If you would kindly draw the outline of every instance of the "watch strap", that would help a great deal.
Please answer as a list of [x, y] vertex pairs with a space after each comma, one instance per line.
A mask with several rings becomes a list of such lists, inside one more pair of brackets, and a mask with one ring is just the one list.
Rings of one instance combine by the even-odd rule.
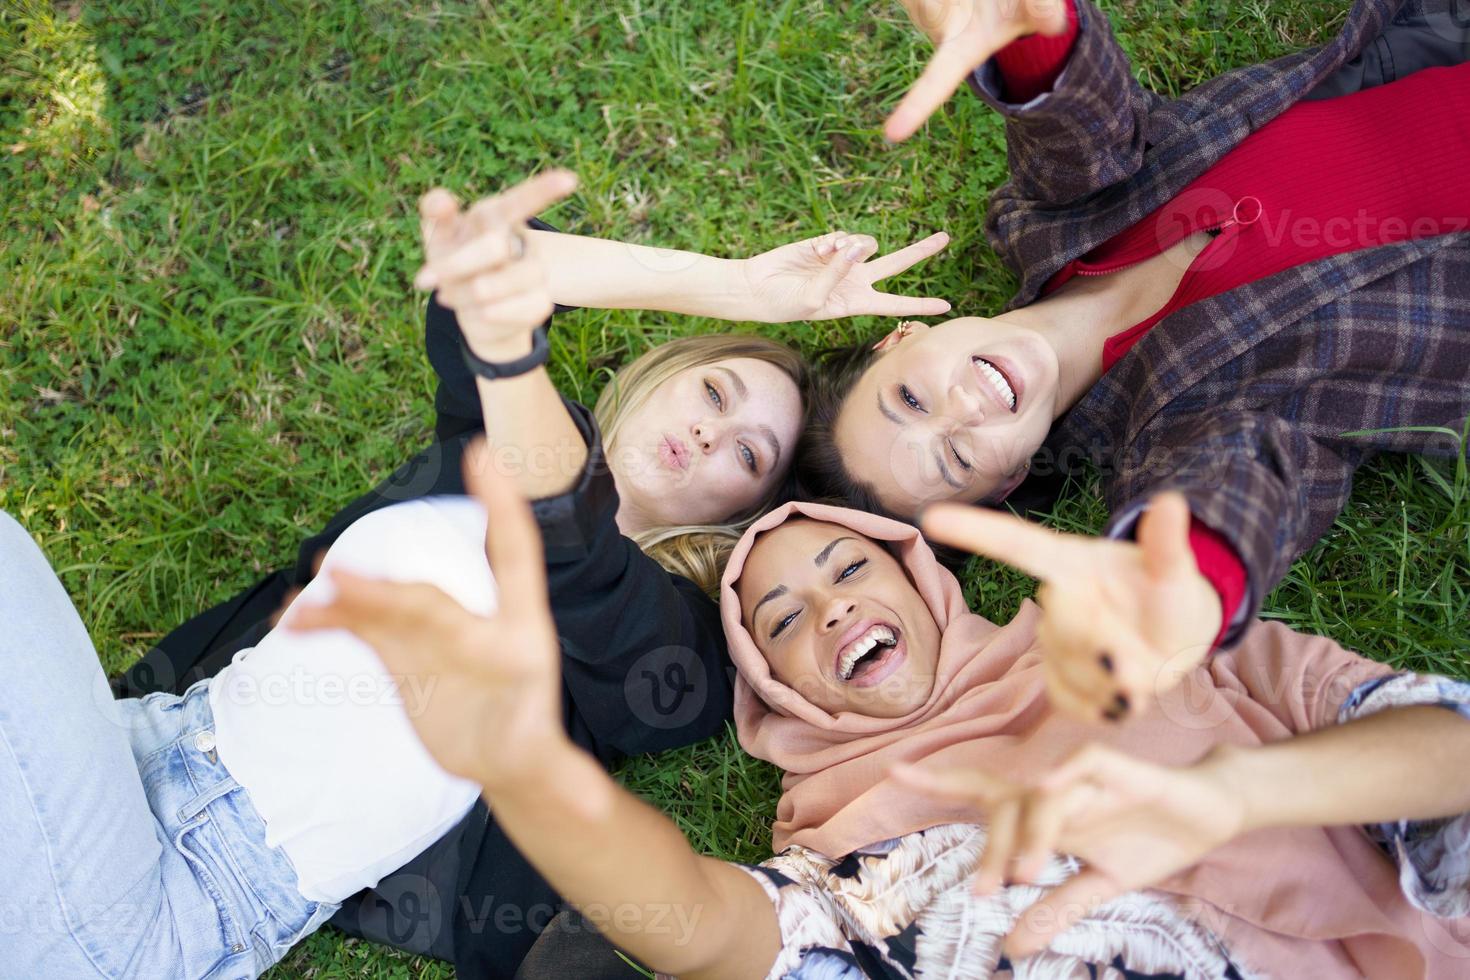
[[481, 358], [472, 351], [462, 332], [460, 336], [462, 350], [465, 362], [470, 371], [478, 377], [490, 380], [498, 380], [523, 375], [545, 364], [549, 357], [549, 342], [545, 325], [536, 328], [532, 333], [532, 350], [522, 357], [508, 362], [492, 362]]

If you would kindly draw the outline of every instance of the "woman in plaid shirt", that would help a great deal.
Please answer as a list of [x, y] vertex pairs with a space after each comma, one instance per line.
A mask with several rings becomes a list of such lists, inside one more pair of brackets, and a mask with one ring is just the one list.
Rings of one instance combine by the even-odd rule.
[[[1139, 86], [1102, 13], [1087, 0], [979, 1], [936, 4], [907, 3], [938, 47], [929, 68], [888, 122], [889, 138], [905, 138], [962, 80], [1005, 117], [1011, 178], [990, 199], [989, 241], [1021, 279], [1020, 290], [1003, 313], [927, 326], [907, 322], [881, 341], [832, 357], [812, 399], [812, 419], [797, 467], [806, 489], [876, 512], [909, 517], [936, 500], [998, 503], [1030, 478], [1066, 476], [1089, 462], [1100, 469], [1113, 518], [1083, 564], [1046, 585], [1052, 645], [1070, 668], [1053, 683], [1053, 695], [1084, 717], [1120, 717], [1152, 696], [1162, 669], [1196, 665], [1215, 646], [1232, 644], [1291, 562], [1322, 535], [1347, 501], [1355, 468], [1380, 450], [1458, 454], [1470, 410], [1470, 191], [1461, 171], [1470, 154], [1470, 65], [1464, 64], [1468, 23], [1442, 0], [1358, 0], [1337, 38], [1320, 48], [1232, 71], [1171, 102]], [[1195, 560], [1167, 577], [1150, 574], [1131, 538], [1148, 499], [1166, 489], [1183, 494], [1193, 517], [1187, 539]], [[1183, 595], [1198, 613], [1185, 631], [1162, 626]], [[994, 556], [1028, 568], [1028, 553], [1005, 548]]]

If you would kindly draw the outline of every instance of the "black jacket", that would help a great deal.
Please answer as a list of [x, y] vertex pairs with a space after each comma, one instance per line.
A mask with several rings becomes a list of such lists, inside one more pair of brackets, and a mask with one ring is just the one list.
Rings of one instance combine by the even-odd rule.
[[[562, 649], [564, 719], [573, 740], [609, 766], [620, 757], [687, 745], [719, 733], [732, 712], [733, 678], [716, 604], [690, 580], [668, 573], [618, 532], [614, 519], [619, 503], [594, 421], [585, 407], [566, 402], [589, 447], [588, 465], [573, 490], [532, 505], [544, 539], [550, 597]], [[415, 952], [453, 960], [463, 976], [509, 977], [561, 903], [553, 890], [513, 848], [480, 801], [454, 830], [402, 869], [347, 902], [331, 923], [350, 933]], [[441, 381], [436, 399], [438, 440], [332, 519], [324, 530], [301, 545], [296, 568], [280, 572], [173, 631], [113, 685], [118, 697], [140, 696], [154, 690], [182, 691], [196, 680], [217, 673], [237, 651], [258, 642], [287, 588], [310, 581], [313, 558], [359, 517], [378, 508], [422, 496], [465, 493], [460, 464], [466, 447], [482, 427], [474, 381], [461, 356], [459, 328], [452, 313], [431, 300], [426, 325], [426, 348]]]

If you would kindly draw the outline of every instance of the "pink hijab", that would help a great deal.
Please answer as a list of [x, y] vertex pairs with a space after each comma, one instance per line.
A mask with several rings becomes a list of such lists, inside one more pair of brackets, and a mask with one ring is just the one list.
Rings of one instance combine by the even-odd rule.
[[[1019, 779], [1047, 770], [1091, 739], [1162, 764], [1187, 764], [1219, 743], [1261, 744], [1334, 723], [1338, 707], [1355, 686], [1391, 669], [1349, 653], [1328, 639], [1297, 634], [1278, 624], [1255, 624], [1237, 649], [1198, 668], [1151, 710], [1118, 726], [1087, 726], [1053, 712], [1045, 696], [1036, 632], [1040, 609], [1027, 600], [1012, 621], [1000, 627], [968, 611], [957, 579], [939, 564], [914, 527], [859, 511], [792, 502], [763, 517], [747, 531], [731, 558], [721, 585], [722, 618], [738, 675], [734, 715], [741, 744], [751, 755], [779, 766], [785, 774], [773, 834], [777, 851], [795, 843], [837, 858], [866, 845], [946, 823], [976, 821], [977, 814], [918, 796], [885, 777], [890, 765], [899, 761], [937, 768], [975, 767]], [[795, 516], [833, 523], [888, 545], [930, 609], [942, 634], [933, 689], [926, 704], [904, 718], [880, 719], [844, 712], [831, 715], [774, 678], [744, 625], [734, 588], [757, 536]], [[1403, 898], [1393, 864], [1356, 827], [1269, 830], [1246, 835], [1212, 853], [1203, 863], [1157, 886], [1224, 940], [1234, 955], [1253, 969], [1278, 976], [1452, 977], [1462, 975], [1466, 963], [1434, 945], [1445, 930]]]

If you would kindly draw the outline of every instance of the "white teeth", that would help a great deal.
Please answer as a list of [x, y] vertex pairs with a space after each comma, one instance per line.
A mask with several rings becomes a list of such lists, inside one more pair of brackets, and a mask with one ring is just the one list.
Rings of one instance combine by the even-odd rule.
[[885, 626], [878, 625], [873, 627], [847, 647], [842, 656], [839, 667], [839, 675], [844, 681], [850, 678], [857, 663], [878, 644], [893, 645], [896, 640], [892, 630]]
[[1016, 405], [1016, 397], [1014, 391], [1003, 375], [988, 362], [980, 358], [976, 358], [975, 363], [980, 368], [981, 374], [996, 390], [1002, 400], [1013, 410]]

